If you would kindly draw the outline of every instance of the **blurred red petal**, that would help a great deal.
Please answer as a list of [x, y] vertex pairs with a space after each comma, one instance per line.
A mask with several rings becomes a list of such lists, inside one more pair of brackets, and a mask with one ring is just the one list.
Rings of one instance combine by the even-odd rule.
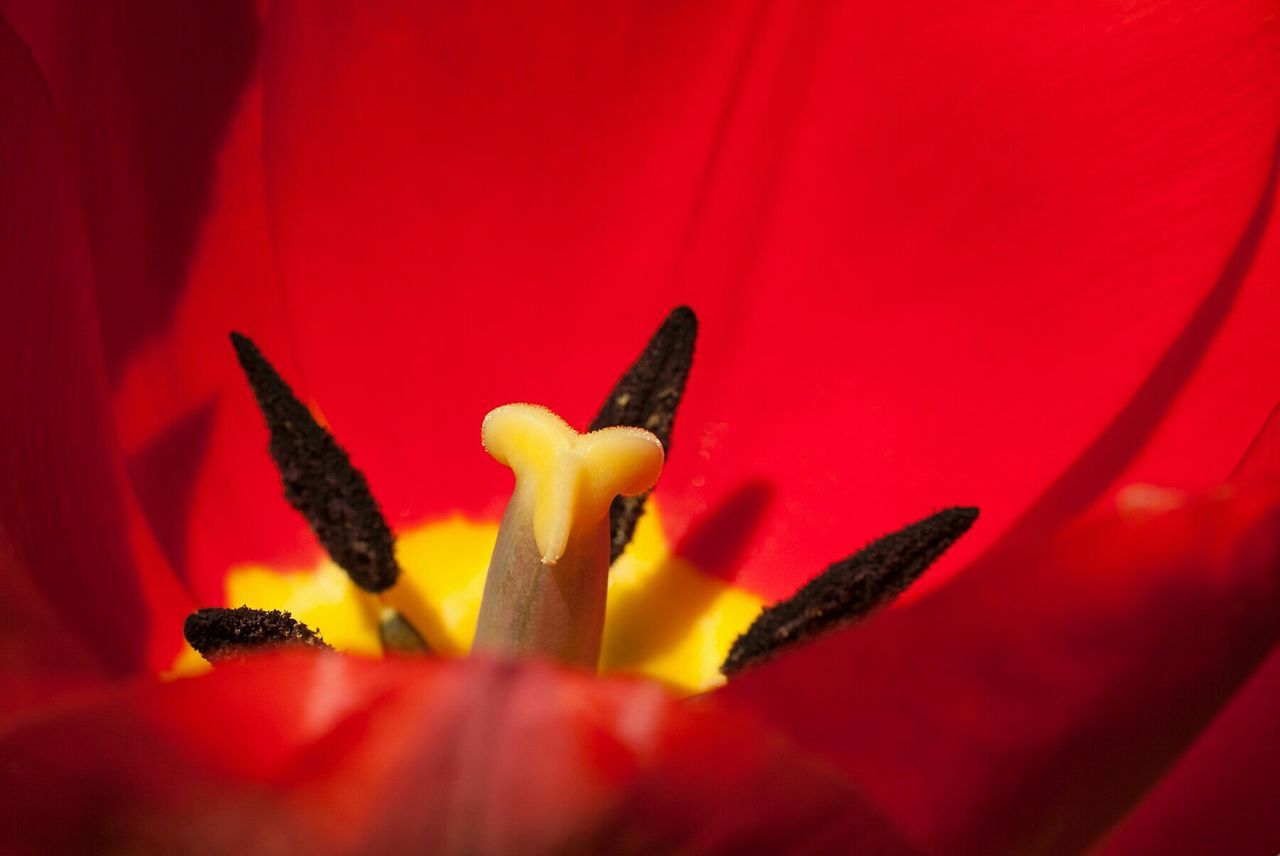
[[1276, 772], [1280, 767], [1280, 739], [1275, 724], [1280, 721], [1280, 651], [1278, 647], [1178, 763], [1108, 841], [1101, 852], [1110, 854], [1229, 853], [1266, 853], [1276, 850], [1280, 837], [1280, 813], [1276, 813]]
[[7, 356], [0, 364], [0, 456], [6, 471], [0, 482], [0, 589], [5, 621], [0, 622], [0, 662], [15, 690], [0, 705], [6, 711], [32, 703], [48, 688], [80, 685], [104, 674], [121, 676], [156, 663], [147, 630], [151, 614], [176, 608], [180, 601], [164, 566], [146, 562], [144, 533], [139, 532], [116, 455], [98, 334], [93, 273], [74, 183], [44, 81], [25, 46], [0, 18], [0, 81], [6, 106], [0, 117], [0, 258], [0, 338]]
[[[1280, 765], [1280, 735], [1274, 725], [1280, 718], [1280, 648], [1274, 648], [1268, 658], [1179, 761], [1108, 840], [1106, 853], [1166, 853], [1174, 851], [1265, 852], [1280, 841], [1280, 816], [1275, 813], [1275, 771]], [[1231, 476], [1232, 484], [1246, 485], [1262, 480], [1280, 480], [1280, 408], [1276, 408]]]
[[211, 194], [213, 160], [253, 65], [257, 38], [257, 17], [252, 0], [231, 0], [209, 4], [170, 3], [165, 0], [0, 0], [0, 9], [29, 46], [44, 75], [66, 141], [64, 146], [83, 207], [85, 230], [93, 260], [106, 368], [114, 381], [125, 362], [147, 340], [165, 331], [184, 289], [194, 243]]
[[[226, 383], [239, 381], [224, 342], [228, 328], [279, 326], [280, 300], [270, 287], [273, 272], [260, 173], [260, 145], [241, 158], [242, 141], [261, 120], [251, 87], [258, 43], [258, 14], [251, 0], [196, 5], [150, 0], [105, 3], [55, 0], [0, 0], [0, 6], [29, 44], [49, 83], [80, 199], [96, 276], [97, 305], [105, 364], [117, 392], [118, 422], [128, 475], [165, 560], [186, 579], [192, 549], [208, 550], [208, 585], [196, 593], [204, 602], [221, 593], [220, 578], [229, 563], [227, 545], [206, 538], [190, 545], [192, 531], [221, 535], [226, 518], [236, 519], [243, 537], [233, 560], [304, 539], [292, 513], [280, 505], [249, 405], [229, 413], [218, 405], [218, 394]], [[232, 465], [211, 470], [234, 484], [241, 477], [265, 499], [242, 515], [231, 490], [211, 509], [197, 488], [197, 475], [208, 456]], [[217, 443], [230, 423], [239, 442], [227, 453]], [[192, 314], [201, 319], [198, 337], [187, 329]], [[187, 340], [170, 349], [166, 338], [172, 333]]]
[[846, 770], [870, 800], [923, 848], [951, 852], [1072, 852], [1090, 843], [1134, 804], [1201, 729], [1277, 640], [1276, 608], [1280, 605], [1280, 491], [1274, 483], [1230, 496], [1204, 498], [1165, 514], [1107, 517], [1074, 527], [1046, 548], [983, 561], [934, 594], [796, 652], [733, 681], [716, 696], [744, 704]]
[[774, 852], [811, 852], [814, 847], [859, 841], [876, 854], [908, 851], [839, 777], [803, 758], [789, 743], [740, 717], [718, 710], [689, 710], [652, 684], [599, 680], [537, 664], [507, 665], [479, 661], [375, 663], [337, 657], [280, 656], [218, 670], [208, 677], [139, 689], [134, 693], [46, 719], [0, 738], [7, 798], [0, 810], [8, 845], [21, 850], [126, 848], [242, 852], [273, 848], [291, 852], [655, 852], [724, 852], [750, 844]]
[[[149, 342], [129, 365], [115, 397], [122, 441], [130, 462], [130, 472], [169, 561], [202, 603], [218, 603], [224, 596], [222, 578], [228, 567], [248, 559], [269, 559], [290, 567], [308, 565], [320, 552], [303, 519], [281, 499], [279, 475], [265, 452], [268, 437], [255, 403], [234, 358], [226, 335], [236, 329], [253, 336], [303, 397], [310, 399], [309, 379], [299, 366], [290, 326], [289, 309], [277, 286], [261, 169], [261, 84], [255, 80], [245, 92], [243, 108], [231, 126], [218, 163], [218, 190], [194, 255], [189, 288], [176, 307], [169, 336]], [[360, 463], [363, 449], [340, 434]]]

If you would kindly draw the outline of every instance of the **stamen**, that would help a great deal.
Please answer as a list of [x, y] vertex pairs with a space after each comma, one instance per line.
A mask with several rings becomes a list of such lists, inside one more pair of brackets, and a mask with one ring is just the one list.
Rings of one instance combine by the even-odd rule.
[[[692, 363], [697, 333], [697, 318], [688, 306], [678, 306], [671, 312], [651, 338], [640, 356], [616, 384], [590, 426], [590, 431], [616, 426], [641, 427], [657, 436], [669, 457], [671, 431]], [[648, 494], [616, 498], [611, 507], [611, 530], [610, 561], [616, 560], [631, 540]]]
[[728, 676], [771, 657], [784, 647], [800, 642], [859, 619], [898, 596], [972, 526], [979, 513], [977, 508], [957, 507], [944, 510], [873, 542], [848, 558], [830, 566], [823, 573], [800, 588], [792, 597], [764, 610], [746, 632], [735, 641], [721, 669]]
[[230, 337], [241, 365], [254, 392], [270, 432], [269, 451], [281, 475], [286, 500], [305, 517], [323, 546], [359, 587], [376, 594], [394, 585], [400, 570], [395, 558], [393, 537], [363, 474], [353, 466], [348, 456], [326, 429], [320, 426], [251, 340], [234, 331]]
[[416, 628], [398, 610], [383, 606], [379, 618], [379, 637], [384, 650], [390, 653], [409, 655], [420, 655], [430, 653], [432, 649]]
[[184, 634], [189, 644], [207, 660], [213, 662], [243, 655], [257, 649], [282, 645], [298, 645], [331, 650], [318, 633], [292, 617], [288, 612], [259, 610], [243, 606], [234, 609], [216, 608], [201, 609], [187, 617], [184, 626]]

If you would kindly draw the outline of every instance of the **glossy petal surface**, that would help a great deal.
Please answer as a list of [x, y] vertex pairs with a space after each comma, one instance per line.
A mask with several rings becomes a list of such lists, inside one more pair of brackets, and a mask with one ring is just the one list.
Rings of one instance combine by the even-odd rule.
[[[833, 3], [819, 14], [778, 4], [683, 8], [559, 6], [525, 14], [360, 5], [326, 20], [286, 2], [271, 9], [265, 33], [265, 150], [271, 219], [312, 393], [349, 437], [380, 437], [366, 464], [391, 506], [417, 517], [443, 501], [480, 514], [504, 488], [462, 456], [486, 407], [507, 400], [547, 400], [580, 424], [668, 306], [686, 301], [707, 319], [675, 448], [662, 488], [677, 533], [754, 477], [771, 483], [778, 503], [764, 515], [738, 579], [774, 597], [861, 541], [941, 504], [975, 503], [989, 514], [966, 548], [970, 557], [1030, 509], [1041, 532], [1084, 510], [1133, 464], [1241, 301], [1265, 299], [1245, 287], [1270, 221], [1268, 189], [1280, 119], [1276, 23], [1266, 3], [1227, 3], [1190, 15], [1178, 4], [931, 4], [911, 8]], [[1280, 375], [1233, 385], [1195, 461], [1171, 468], [1154, 451], [1146, 467], [1203, 486], [1220, 479], [1272, 404]], [[1265, 350], [1263, 329], [1241, 331]], [[362, 341], [358, 354], [333, 343]]]
[[[232, 326], [256, 335], [352, 452], [397, 525], [454, 513], [495, 518], [507, 486], [478, 449], [479, 416], [504, 400], [545, 399], [581, 425], [668, 307], [687, 301], [707, 322], [662, 495], [671, 537], [699, 567], [776, 598], [836, 557], [942, 504], [979, 504], [984, 522], [927, 585], [985, 554], [954, 586], [764, 670], [727, 694], [840, 764], [882, 812], [922, 846], [1071, 848], [1094, 840], [1137, 799], [1275, 641], [1274, 502], [1261, 483], [1275, 444], [1255, 446], [1235, 497], [1081, 527], [1046, 547], [1042, 538], [1135, 480], [1202, 490], [1220, 482], [1274, 404], [1280, 381], [1280, 251], [1274, 226], [1280, 23], [1270, 0], [998, 3], [653, 6], [552, 3], [530, 11], [355, 2], [318, 17], [305, 3], [0, 2], [0, 285], [7, 360], [0, 369], [0, 657], [14, 710], [165, 662], [159, 653], [188, 601], [217, 602], [227, 568], [244, 561], [308, 565], [316, 547], [278, 495], [255, 412], [223, 342]], [[222, 842], [217, 832], [264, 834], [283, 815], [306, 842], [413, 835], [345, 786], [404, 773], [398, 751], [440, 776], [442, 799], [483, 806], [453, 719], [419, 715], [469, 699], [485, 709], [556, 710], [528, 727], [555, 746], [624, 726], [543, 703], [579, 683], [452, 667], [429, 679], [386, 670], [284, 680], [241, 704], [221, 677], [11, 729], [4, 739], [44, 776], [26, 796], [34, 845], [81, 828], [122, 839]], [[625, 792], [645, 844], [734, 841], [747, 796], [704, 805], [696, 771], [737, 757], [693, 724], [690, 739], [653, 768], [682, 775], [608, 779], [593, 753], [558, 753], [547, 787], [591, 829], [610, 828], [598, 801]], [[1261, 673], [1113, 842], [1213, 841], [1213, 818], [1192, 829], [1188, 805], [1227, 817], [1221, 794], [1264, 787], [1274, 669]], [[826, 825], [832, 798], [822, 777], [761, 822], [851, 836], [865, 830]], [[379, 743], [364, 726], [378, 692], [415, 710], [409, 742]], [[54, 827], [54, 798], [68, 793], [85, 824]], [[239, 754], [225, 723], [266, 716]], [[745, 785], [772, 777], [772, 760], [746, 753]], [[569, 835], [515, 815], [489, 844], [520, 828]], [[773, 745], [755, 726], [731, 728], [750, 747]], [[200, 823], [156, 826], [152, 805]], [[333, 732], [316, 699], [350, 713]], [[687, 779], [691, 796], [677, 807], [660, 798]], [[474, 835], [448, 818], [427, 835]]]
[[[258, 38], [251, 9], [178, 28], [221, 32], [237, 50], [205, 57], [171, 85], [228, 120], [217, 158], [197, 134], [171, 156], [196, 160], [215, 190], [153, 197], [162, 214], [204, 199], [210, 217], [179, 242], [191, 264], [176, 287], [126, 290], [134, 316], [169, 318], [166, 338], [127, 336], [107, 317], [112, 364], [122, 364], [117, 405], [134, 479], [171, 562], [208, 598], [230, 563], [264, 559], [300, 561], [309, 542], [270, 492], [269, 470], [255, 462], [247, 398], [222, 366], [224, 329], [237, 323], [262, 340], [336, 428], [396, 518], [411, 522], [457, 510], [493, 517], [505, 486], [483, 468], [473, 426], [495, 403], [545, 399], [582, 424], [659, 317], [683, 299], [707, 319], [674, 461], [662, 486], [675, 537], [755, 483], [769, 484], [772, 498], [734, 575], [762, 595], [784, 596], [815, 567], [932, 506], [968, 501], [985, 508], [984, 524], [947, 564], [953, 570], [1004, 534], [1040, 535], [1107, 495], [1118, 478], [1206, 486], [1218, 480], [1271, 406], [1280, 377], [1268, 320], [1278, 314], [1270, 187], [1280, 115], [1276, 20], [1263, 0], [1235, 0], [1188, 12], [1180, 2], [926, 5], [904, 12], [870, 4], [831, 4], [815, 15], [775, 4], [656, 8], [557, 5], [529, 15], [404, 4], [354, 5], [318, 17], [291, 3], [271, 4]], [[50, 34], [80, 23], [14, 3], [67, 116], [87, 123], [89, 68], [70, 63]], [[145, 254], [121, 217], [92, 216], [120, 244]], [[143, 89], [140, 103], [110, 115], [150, 114], [165, 94]], [[140, 71], [164, 76], [167, 57], [142, 53]], [[160, 125], [147, 125], [128, 139], [145, 152]], [[258, 47], [260, 82], [240, 53]], [[233, 118], [223, 90], [244, 86]], [[238, 521], [236, 544], [221, 536]]]
[[48, 691], [78, 687], [104, 676], [121, 676], [160, 662], [148, 632], [154, 614], [181, 617], [183, 600], [149, 539], [146, 526], [131, 499], [117, 453], [105, 373], [99, 347], [94, 272], [85, 237], [78, 198], [46, 86], [25, 46], [0, 18], [0, 86], [7, 106], [0, 115], [0, 338], [6, 353], [0, 364], [0, 456], [4, 473], [0, 481], [0, 662], [9, 688], [0, 709], [20, 708], [39, 700]]
[[1280, 489], [1273, 483], [1197, 499], [1168, 511], [1131, 510], [1075, 526], [1044, 548], [984, 559], [951, 584], [907, 608], [895, 609], [744, 675], [716, 695], [746, 705], [847, 771], [864, 793], [922, 847], [947, 852], [1073, 852], [1086, 845], [1124, 814], [1209, 721], [1276, 641], [1275, 611], [1280, 600]]

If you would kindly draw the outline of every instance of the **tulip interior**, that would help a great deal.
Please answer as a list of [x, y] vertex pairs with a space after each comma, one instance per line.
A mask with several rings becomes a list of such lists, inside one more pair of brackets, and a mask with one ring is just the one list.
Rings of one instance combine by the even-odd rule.
[[264, 647], [300, 645], [368, 656], [460, 655], [472, 650], [499, 657], [539, 657], [586, 669], [642, 673], [682, 692], [699, 692], [774, 656], [779, 650], [858, 619], [900, 594], [974, 523], [977, 508], [947, 508], [875, 542], [827, 568], [789, 598], [766, 608], [758, 596], [703, 573], [671, 548], [664, 536], [657, 504], [648, 495], [661, 471], [692, 359], [696, 320], [690, 309], [677, 307], [615, 387], [586, 433], [580, 434], [547, 408], [523, 403], [498, 407], [485, 417], [481, 434], [486, 450], [515, 474], [514, 489], [500, 525], [454, 517], [393, 534], [365, 478], [312, 411], [302, 404], [250, 339], [232, 333], [233, 345], [268, 425], [270, 453], [280, 473], [286, 498], [306, 519], [330, 557], [315, 568], [293, 570], [254, 565], [232, 568], [226, 578], [226, 607], [204, 608], [189, 616], [184, 630], [188, 645], [169, 673], [175, 676], [197, 672], [223, 659], [242, 657]]
[[[235, 333], [231, 338], [271, 430], [271, 452], [281, 472], [287, 497], [307, 518], [331, 556], [312, 568], [278, 568], [256, 563], [230, 568], [225, 581], [226, 606], [280, 611], [345, 653], [374, 657], [410, 653], [465, 654], [474, 646], [494, 654], [548, 657], [582, 667], [647, 675], [681, 692], [696, 692], [724, 682], [720, 668], [731, 645], [765, 606], [757, 595], [706, 574], [676, 552], [665, 537], [657, 502], [642, 495], [656, 482], [691, 359], [696, 318], [680, 306], [659, 329], [634, 367], [619, 383], [586, 434], [579, 434], [551, 411], [531, 405], [509, 405], [490, 412], [481, 430], [485, 449], [515, 472], [515, 488], [501, 525], [454, 516], [397, 532], [392, 559], [389, 534], [360, 505], [376, 506], [367, 485], [312, 412], [306, 413], [252, 342]], [[328, 474], [310, 481], [345, 485], [337, 497], [310, 496], [305, 473], [318, 458]], [[188, 644], [169, 673], [175, 676], [203, 672], [209, 664]], [[656, 608], [655, 593], [672, 604], [697, 605], [697, 610]], [[617, 493], [635, 498], [614, 503]], [[572, 592], [565, 581], [581, 582]]]

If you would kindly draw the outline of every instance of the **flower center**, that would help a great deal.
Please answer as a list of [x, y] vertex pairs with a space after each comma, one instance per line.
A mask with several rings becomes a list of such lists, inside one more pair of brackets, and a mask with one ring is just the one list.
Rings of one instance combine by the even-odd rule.
[[977, 520], [977, 508], [946, 508], [833, 564], [786, 600], [762, 610], [760, 599], [701, 573], [669, 549], [648, 491], [659, 476], [692, 359], [697, 323], [690, 309], [677, 307], [610, 393], [587, 434], [579, 434], [547, 409], [523, 404], [502, 406], [485, 417], [484, 445], [496, 460], [513, 468], [517, 481], [500, 526], [455, 519], [424, 525], [396, 541], [366, 481], [327, 429], [320, 425], [251, 341], [235, 333], [230, 337], [271, 433], [268, 449], [281, 474], [286, 499], [305, 517], [332, 560], [310, 570], [283, 573], [265, 567], [234, 568], [227, 578], [227, 608], [200, 609], [188, 618], [183, 632], [192, 648], [179, 657], [171, 674], [190, 672], [197, 651], [211, 663], [269, 645], [335, 646], [354, 654], [422, 655], [480, 650], [501, 656], [547, 656], [578, 667], [640, 671], [685, 691], [702, 691], [773, 656], [780, 649], [857, 620], [900, 594]]
[[[262, 628], [290, 628], [295, 621], [341, 651], [376, 656], [385, 652], [463, 654], [472, 647], [504, 655], [539, 655], [584, 667], [641, 672], [682, 690], [699, 691], [724, 680], [719, 669], [732, 643], [762, 609], [759, 598], [701, 573], [668, 546], [654, 505], [643, 495], [657, 479], [692, 359], [697, 322], [690, 309], [674, 309], [608, 397], [587, 434], [580, 435], [551, 412], [528, 404], [495, 409], [484, 421], [483, 440], [491, 455], [514, 470], [517, 484], [500, 527], [456, 518], [427, 524], [393, 537], [365, 480], [327, 429], [319, 424], [251, 341], [233, 333], [232, 343], [268, 424], [271, 455], [281, 473], [286, 498], [308, 521], [331, 558], [315, 568], [284, 572], [256, 565], [231, 569], [226, 581], [228, 609], [202, 609], [188, 621], [188, 637], [210, 660], [236, 655], [264, 640]], [[190, 672], [198, 662], [193, 651], [179, 658], [174, 673]], [[279, 643], [296, 643], [296, 636], [281, 632]]]

